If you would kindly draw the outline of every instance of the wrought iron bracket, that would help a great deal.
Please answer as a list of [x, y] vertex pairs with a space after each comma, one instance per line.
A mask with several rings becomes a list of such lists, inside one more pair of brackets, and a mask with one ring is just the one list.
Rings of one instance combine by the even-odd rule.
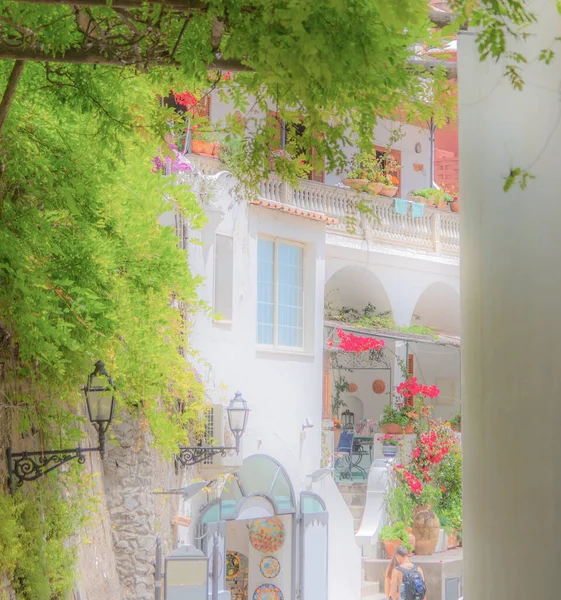
[[84, 448], [79, 447], [71, 449], [52, 450], [46, 451], [26, 451], [18, 453], [13, 453], [10, 447], [7, 450], [7, 456], [9, 483], [10, 490], [13, 495], [16, 486], [21, 487], [24, 482], [37, 480], [44, 475], [72, 460], [76, 458], [81, 465], [85, 462], [85, 453], [96, 452], [100, 452], [102, 448]]
[[185, 468], [205, 461], [216, 455], [221, 455], [222, 457], [226, 457], [228, 451], [233, 451], [239, 452], [239, 447], [213, 447], [197, 446], [195, 447], [179, 447], [179, 453], [175, 455], [175, 461], [176, 471], [180, 468]]

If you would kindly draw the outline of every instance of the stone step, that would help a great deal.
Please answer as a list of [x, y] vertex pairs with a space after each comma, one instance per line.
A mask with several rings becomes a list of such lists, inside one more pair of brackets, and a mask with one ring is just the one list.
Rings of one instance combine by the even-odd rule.
[[362, 519], [362, 517], [364, 510], [364, 506], [349, 506], [349, 508], [354, 519]]
[[385, 574], [387, 567], [389, 563], [389, 560], [379, 559], [373, 559], [363, 558], [362, 564], [363, 568], [364, 575], [363, 580], [366, 582], [375, 582], [384, 581]]

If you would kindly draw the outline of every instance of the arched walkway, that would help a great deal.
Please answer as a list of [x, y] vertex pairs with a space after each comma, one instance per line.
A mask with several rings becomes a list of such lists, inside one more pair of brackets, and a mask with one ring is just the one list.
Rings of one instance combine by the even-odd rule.
[[411, 321], [411, 325], [421, 325], [434, 328], [436, 332], [450, 335], [459, 336], [461, 332], [460, 305], [460, 298], [458, 292], [449, 285], [441, 282], [435, 282], [428, 287], [420, 296], [416, 303]]
[[336, 271], [326, 282], [325, 291], [326, 303], [337, 309], [345, 306], [361, 312], [370, 302], [380, 312], [391, 310], [392, 308], [388, 295], [381, 281], [369, 268], [359, 265], [348, 265]]

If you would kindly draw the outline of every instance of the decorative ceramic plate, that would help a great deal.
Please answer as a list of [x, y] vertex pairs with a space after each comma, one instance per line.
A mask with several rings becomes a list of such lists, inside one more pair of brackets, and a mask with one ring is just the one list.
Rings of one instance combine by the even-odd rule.
[[283, 595], [281, 591], [277, 586], [270, 584], [263, 584], [256, 588], [253, 596], [253, 600], [283, 600]]
[[275, 578], [279, 573], [281, 569], [279, 560], [272, 556], [267, 556], [261, 560], [260, 565], [260, 570], [263, 576], [267, 578]]
[[279, 518], [275, 517], [274, 518], [258, 519], [251, 522], [249, 526], [249, 538], [252, 545], [255, 549], [263, 553], [268, 554], [276, 552], [283, 546], [285, 539], [285, 530], [284, 525]]
[[240, 560], [237, 553], [231, 551], [227, 551], [226, 556], [226, 579], [231, 580], [235, 578], [240, 572]]

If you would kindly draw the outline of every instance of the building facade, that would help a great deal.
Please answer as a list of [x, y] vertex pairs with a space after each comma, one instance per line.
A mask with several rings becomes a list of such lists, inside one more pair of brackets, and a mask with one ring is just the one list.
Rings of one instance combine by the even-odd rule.
[[[326, 342], [339, 323], [326, 320], [326, 300], [335, 312], [349, 307], [359, 312], [369, 305], [390, 316], [397, 330], [382, 332], [395, 355], [401, 353], [424, 383], [447, 385], [447, 403], [437, 407], [437, 415], [451, 418], [459, 408], [459, 215], [425, 206], [421, 214], [398, 214], [393, 198], [367, 197], [372, 212], [364, 215], [356, 205], [367, 196], [340, 186], [341, 176], [326, 172], [322, 181], [305, 181], [293, 188], [271, 175], [255, 198], [240, 198], [235, 181], [217, 158], [187, 155], [195, 171], [185, 176], [200, 196], [209, 220], [201, 231], [187, 231], [188, 259], [194, 273], [203, 279], [199, 294], [210, 310], [207, 315], [198, 314], [191, 325], [190, 344], [197, 350], [212, 409], [209, 435], [223, 446], [229, 440], [222, 407], [236, 391], [241, 391], [251, 410], [240, 456], [215, 457], [200, 467], [199, 476], [209, 480], [224, 472], [232, 474], [184, 504], [183, 511], [194, 518], [195, 527], [179, 530], [182, 541], [195, 543], [210, 554], [216, 538], [223, 567], [218, 585], [219, 597], [236, 600], [274, 598], [289, 600], [357, 600], [376, 591], [365, 590], [362, 558], [365, 552], [356, 537], [364, 507], [354, 511], [334, 474], [332, 435], [330, 431], [332, 380]], [[352, 369], [353, 392], [345, 391], [344, 402], [357, 421], [378, 420], [400, 373], [394, 360], [384, 373]], [[428, 131], [405, 125], [403, 138], [393, 148], [401, 163], [400, 194], [404, 199], [413, 188], [428, 187]], [[406, 333], [413, 323], [449, 337], [434, 339]], [[374, 134], [382, 147], [388, 140], [395, 123], [382, 122]], [[228, 108], [216, 100], [210, 110], [211, 119], [222, 119]], [[384, 380], [385, 394], [375, 394], [372, 380]], [[376, 462], [376, 444], [364, 473]]]

